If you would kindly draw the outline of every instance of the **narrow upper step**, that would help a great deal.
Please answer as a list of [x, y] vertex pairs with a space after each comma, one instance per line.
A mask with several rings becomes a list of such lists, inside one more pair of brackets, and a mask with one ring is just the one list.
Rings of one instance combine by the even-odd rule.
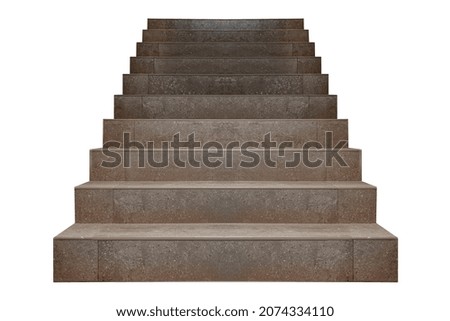
[[292, 29], [248, 30], [229, 30], [225, 31], [221, 30], [197, 30], [151, 29], [143, 31], [143, 42], [309, 42], [309, 34], [307, 30]]
[[115, 110], [114, 114], [116, 119], [216, 119], [337, 119], [337, 95], [331, 95], [215, 95], [116, 95], [114, 101]]
[[155, 56], [200, 57], [266, 57], [287, 56], [315, 56], [315, 47], [314, 43], [298, 42], [294, 43], [280, 42], [227, 42], [177, 42], [171, 43], [167, 42], [154, 43], [137, 43], [137, 56]]
[[201, 29], [212, 30], [219, 29], [223, 30], [230, 29], [304, 29], [304, 19], [148, 19], [148, 29]]

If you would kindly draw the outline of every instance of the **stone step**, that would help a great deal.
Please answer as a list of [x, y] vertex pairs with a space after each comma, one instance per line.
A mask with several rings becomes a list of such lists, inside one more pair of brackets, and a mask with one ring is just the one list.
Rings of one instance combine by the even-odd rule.
[[299, 182], [265, 181], [261, 182], [241, 181], [222, 182], [206, 181], [186, 181], [164, 182], [147, 181], [141, 182], [89, 182], [75, 188], [76, 223], [375, 223], [376, 215], [376, 188], [363, 182]]
[[168, 58], [140, 57], [132, 57], [130, 63], [130, 73], [159, 74], [300, 74], [321, 73], [321, 59], [316, 57], [252, 58]]
[[152, 29], [143, 31], [143, 42], [309, 42], [309, 35], [308, 30], [299, 29], [251, 30], [192, 30], [170, 29]]
[[254, 43], [232, 42], [206, 42], [196, 43], [191, 42], [183, 43], [180, 42], [176, 43], [137, 43], [137, 56], [156, 56], [179, 57], [265, 57], [288, 56], [315, 56], [315, 47], [314, 43]]
[[326, 147], [326, 137], [333, 142], [332, 146], [341, 141], [348, 141], [348, 120], [342, 120], [271, 120], [251, 119], [253, 120], [233, 119], [228, 120], [206, 119], [191, 120], [183, 119], [147, 119], [143, 120], [125, 119], [115, 120], [109, 119], [104, 121], [104, 131], [103, 142], [119, 142], [122, 148], [125, 140], [130, 143], [137, 141], [145, 145], [149, 142], [153, 142], [155, 147], [162, 147], [162, 142], [172, 141], [177, 133], [185, 142], [190, 134], [195, 134], [195, 140], [203, 144], [214, 141], [224, 145], [234, 141], [242, 142], [249, 141], [263, 142], [269, 133], [270, 140], [279, 144], [286, 142], [292, 142], [292, 147], [300, 148], [309, 142], [316, 142]]
[[[90, 181], [209, 181], [213, 180], [224, 181], [248, 180], [255, 181], [361, 181], [361, 151], [356, 149], [343, 149], [339, 150], [325, 149], [271, 149], [271, 158], [269, 159], [270, 153], [261, 148], [252, 148], [251, 144], [244, 143], [238, 149], [236, 145], [227, 145], [221, 150], [204, 145], [202, 149], [189, 150], [182, 148], [177, 151], [173, 148], [165, 149], [142, 149], [132, 148], [128, 150], [112, 148], [108, 149], [93, 149], [90, 153]], [[256, 141], [253, 146], [260, 146]]]
[[304, 23], [303, 19], [148, 19], [148, 29], [192, 29], [213, 30], [242, 29], [304, 29]]
[[54, 238], [54, 281], [258, 281], [380, 281], [393, 282], [397, 281], [397, 238], [376, 224], [75, 224]]
[[243, 94], [265, 95], [267, 94], [278, 95], [295, 94], [299, 95], [318, 94], [328, 94], [328, 75], [320, 74], [284, 75], [174, 75], [130, 74], [123, 76], [123, 94], [180, 95], [203, 94], [232, 94], [236, 95]]
[[187, 96], [161, 95], [116, 95], [114, 101], [115, 111], [113, 116], [117, 119], [146, 119], [150, 118], [159, 119], [258, 119], [337, 119], [337, 96], [333, 95], [282, 95], [191, 95]]

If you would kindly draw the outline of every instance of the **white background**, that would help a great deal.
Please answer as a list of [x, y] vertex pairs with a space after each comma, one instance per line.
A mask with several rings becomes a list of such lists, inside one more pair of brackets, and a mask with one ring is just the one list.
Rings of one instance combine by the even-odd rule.
[[[0, 319], [5, 320], [115, 320], [115, 308], [145, 308], [155, 306], [209, 306], [257, 308], [261, 305], [333, 305], [336, 312], [334, 320], [398, 320], [418, 316], [423, 320], [448, 320], [449, 254], [448, 149], [449, 70], [450, 48], [448, 43], [450, 27], [445, 1], [216, 1], [42, 1], [2, 1], [0, 12], [0, 49], [1, 184]], [[52, 283], [52, 238], [74, 222], [74, 186], [88, 180], [88, 149], [101, 146], [102, 118], [113, 118], [113, 94], [121, 94], [122, 74], [129, 72], [129, 57], [135, 55], [136, 45], [148, 18], [304, 18], [318, 56], [323, 56], [323, 72], [330, 74], [330, 93], [339, 95], [339, 117], [350, 119], [350, 146], [363, 149], [363, 180], [378, 186], [378, 222], [399, 237], [399, 283], [390, 284], [266, 283], [118, 283], [56, 284]]]

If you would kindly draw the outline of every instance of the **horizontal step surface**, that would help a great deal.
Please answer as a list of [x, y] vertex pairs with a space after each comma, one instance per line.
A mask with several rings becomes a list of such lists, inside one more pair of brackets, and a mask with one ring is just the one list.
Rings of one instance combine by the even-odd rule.
[[286, 29], [264, 30], [229, 30], [225, 31], [221, 30], [192, 30], [170, 29], [150, 29], [143, 31], [143, 42], [308, 42], [309, 38], [308, 31], [300, 29]]
[[75, 188], [76, 223], [374, 223], [376, 214], [376, 188], [363, 182], [282, 182], [278, 181], [262, 182], [236, 181], [232, 182], [194, 181], [157, 182], [153, 181], [141, 182], [89, 182]]
[[196, 43], [189, 42], [185, 43], [177, 42], [179, 43], [137, 43], [137, 56], [195, 57], [256, 57], [297, 56], [315, 56], [315, 48], [314, 43], [262, 43], [224, 42]]
[[168, 119], [143, 119], [131, 120], [125, 119], [119, 120], [104, 120], [104, 143], [110, 141], [119, 142], [123, 148], [125, 133], [128, 144], [137, 141], [145, 145], [149, 142], [153, 142], [155, 147], [162, 147], [162, 142], [173, 141], [177, 133], [182, 141], [187, 141], [189, 135], [195, 135], [195, 140], [203, 145], [208, 142], [217, 142], [224, 145], [234, 141], [242, 142], [249, 141], [261, 142], [265, 140], [274, 142], [278, 144], [291, 142], [293, 148], [300, 148], [309, 142], [316, 142], [326, 147], [326, 136], [333, 142], [332, 147], [340, 141], [348, 141], [348, 120], [305, 120], [301, 119], [289, 120], [268, 120], [254, 119], [250, 120], [238, 119], [223, 120], [211, 119], [178, 119], [174, 120]]
[[321, 73], [321, 60], [319, 57], [267, 58], [165, 58], [143, 57], [132, 57], [130, 63], [131, 67], [130, 69], [131, 73], [142, 73], [146, 74], [150, 73], [159, 74], [286, 74]]
[[220, 281], [397, 281], [397, 238], [376, 224], [75, 224], [54, 239], [54, 281], [204, 281], [209, 280]]
[[337, 118], [337, 96], [333, 95], [310, 96], [302, 95], [214, 95], [188, 95], [181, 96], [159, 95], [117, 95], [114, 100], [115, 108], [115, 118], [122, 119], [145, 119], [149, 118], [160, 119], [235, 119], [332, 119]]
[[318, 94], [328, 94], [328, 75], [318, 74], [286, 75], [193, 75], [164, 75], [142, 74], [123, 75], [123, 94], [145, 94], [158, 95], [165, 94], [169, 95], [214, 94], [232, 94], [236, 95], [247, 94], [267, 94], [278, 95], [295, 94], [299, 95]]
[[200, 29], [213, 30], [220, 29], [224, 30], [231, 29], [303, 29], [304, 25], [303, 19], [148, 19], [148, 29]]
[[[318, 150], [313, 149], [307, 150], [294, 149], [272, 150], [272, 155], [262, 149], [245, 148], [243, 143], [242, 150], [235, 148], [219, 151], [215, 149], [191, 150], [181, 149], [177, 152], [171, 148], [167, 150], [157, 149], [150, 150], [131, 148], [126, 152], [122, 149], [95, 149], [90, 151], [90, 181], [97, 181], [177, 181], [181, 180], [194, 181], [216, 180], [225, 181], [245, 180], [258, 181], [326, 181], [361, 181], [361, 151], [356, 149], [343, 149], [338, 152], [326, 149]], [[341, 165], [336, 157], [331, 157], [333, 154], [340, 157]]]

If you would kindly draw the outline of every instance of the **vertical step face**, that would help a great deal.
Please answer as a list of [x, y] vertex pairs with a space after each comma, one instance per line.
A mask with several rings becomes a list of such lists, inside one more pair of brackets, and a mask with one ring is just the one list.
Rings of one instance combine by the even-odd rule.
[[114, 97], [114, 119], [104, 120], [103, 148], [90, 150], [90, 182], [75, 188], [75, 224], [54, 238], [54, 281], [318, 281], [397, 282], [398, 239], [376, 224], [376, 188], [361, 181], [361, 150], [348, 148], [348, 120], [337, 119], [337, 96], [328, 94], [328, 75], [322, 74], [321, 58], [315, 56], [315, 48], [301, 19], [149, 19], [135, 56], [130, 58], [130, 74], [123, 75], [123, 94]]
[[340, 224], [338, 228], [331, 224], [76, 224], [55, 238], [54, 245], [55, 268], [54, 273], [54, 281], [77, 281], [82, 276], [84, 281], [339, 281], [397, 281], [397, 242], [396, 238], [375, 224]]
[[260, 148], [247, 148], [244, 144], [235, 148], [226, 145], [224, 149], [201, 149], [191, 150], [170, 148], [166, 149], [142, 149], [132, 148], [128, 150], [120, 149], [99, 149], [91, 150], [90, 167], [90, 180], [96, 181], [218, 181], [361, 181], [361, 155], [360, 150], [352, 149], [343, 149], [338, 152], [326, 149], [320, 150], [288, 149], [272, 149], [272, 155]]
[[289, 29], [267, 30], [253, 30], [249, 31], [245, 30], [226, 30], [184, 30], [162, 29], [157, 29], [153, 30], [143, 30], [143, 42], [309, 42], [308, 30]]
[[177, 43], [137, 43], [137, 56], [150, 56], [173, 57], [265, 57], [314, 56], [315, 52], [315, 48], [314, 43], [284, 43], [280, 42], [268, 43], [223, 42], [209, 43], [194, 43], [190, 42], [184, 43], [179, 42]]
[[376, 188], [361, 182], [282, 182], [171, 182], [161, 182], [147, 181], [145, 182], [91, 182], [77, 187], [75, 195], [77, 223], [296, 223], [375, 223], [376, 195]]
[[320, 74], [286, 75], [156, 75], [132, 74], [123, 76], [123, 90], [124, 94], [141, 95], [159, 95], [163, 94], [172, 95], [249, 95], [298, 95], [321, 94], [328, 94], [328, 76]]
[[315, 57], [289, 58], [201, 58], [161, 58], [139, 57], [133, 57], [130, 62], [131, 66], [131, 73], [156, 74], [291, 74], [320, 73], [321, 69], [321, 63], [320, 58]]
[[303, 29], [304, 25], [303, 19], [223, 19], [157, 19], [148, 19], [148, 29], [190, 29], [197, 30], [195, 29], [214, 30], [234, 30], [250, 29], [248, 30], [257, 29]]
[[191, 95], [187, 96], [155, 95], [125, 95], [115, 97], [115, 119], [122, 119], [238, 119], [337, 119], [337, 97], [332, 95], [264, 95]]
[[[263, 142], [264, 141], [273, 142], [277, 145], [288, 143], [294, 148], [301, 148], [310, 143], [317, 143], [324, 147], [327, 145], [327, 138], [334, 143], [332, 147], [342, 141], [348, 142], [348, 120], [244, 120], [240, 119], [224, 120], [203, 119], [199, 120], [170, 120], [166, 119], [162, 120], [147, 119], [145, 120], [104, 120], [104, 144], [108, 142], [118, 142], [123, 149], [125, 140], [129, 146], [132, 142], [138, 142], [145, 146], [152, 141], [154, 148], [162, 148], [163, 142], [172, 142], [177, 135], [182, 141], [187, 141], [189, 136], [193, 134], [193, 140], [203, 145], [212, 142], [225, 146], [233, 142], [239, 142], [243, 143], [247, 141]], [[348, 147], [345, 143], [342, 147]]]

